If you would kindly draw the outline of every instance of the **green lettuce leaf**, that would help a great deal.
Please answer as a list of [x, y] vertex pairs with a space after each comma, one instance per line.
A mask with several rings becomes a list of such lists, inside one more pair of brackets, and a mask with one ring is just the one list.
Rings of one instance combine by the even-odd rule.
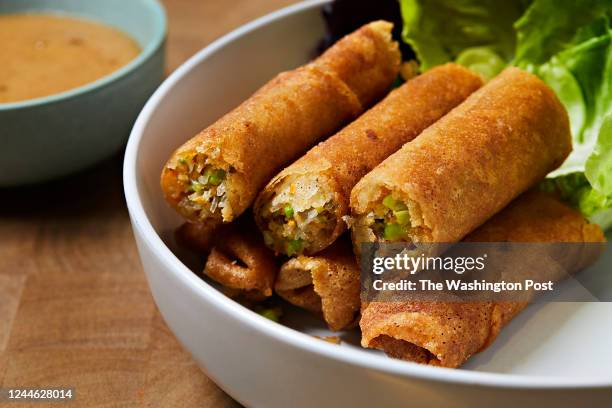
[[600, 129], [599, 136], [592, 155], [588, 159], [586, 163], [585, 174], [587, 178], [593, 187], [601, 192], [612, 193], [612, 115], [607, 115]]
[[445, 0], [399, 0], [404, 21], [403, 40], [413, 47], [423, 71], [452, 60], [491, 78], [508, 65], [515, 65], [539, 76], [554, 90], [568, 111], [573, 139], [573, 151], [563, 165], [549, 175], [542, 187], [560, 192], [564, 199], [581, 210], [584, 215], [606, 228], [612, 227], [612, 31], [610, 21], [612, 14], [612, 0], [535, 0], [531, 1]]
[[512, 24], [523, 14], [527, 1], [523, 0], [399, 0], [404, 23], [402, 37], [413, 48], [421, 64], [421, 69], [425, 71], [435, 66], [458, 59], [489, 78], [499, 72], [512, 57], [514, 53], [516, 38]]
[[612, 198], [598, 190], [594, 189], [583, 171], [560, 176], [553, 178], [549, 178], [542, 182], [539, 187], [543, 190], [558, 193], [564, 201], [576, 208], [593, 222], [599, 224], [604, 230], [612, 227]]
[[608, 114], [605, 118], [600, 128], [598, 137], [593, 152], [587, 159], [584, 174], [590, 185], [590, 192], [580, 201], [580, 209], [595, 222], [601, 225], [605, 229], [612, 227], [612, 114]]
[[593, 38], [566, 50], [560, 52], [543, 65], [529, 67], [531, 71], [540, 77], [555, 90], [558, 96], [567, 109], [570, 119], [573, 138], [573, 150], [567, 161], [557, 170], [550, 175], [552, 177], [578, 171], [584, 171], [587, 159], [593, 153], [604, 118], [612, 112], [612, 97], [611, 93], [612, 79], [612, 36], [608, 33], [602, 36]]
[[610, 1], [602, 0], [535, 0], [520, 19], [515, 24], [517, 43], [515, 57], [515, 64], [521, 67], [531, 64], [538, 65], [545, 63], [553, 56], [567, 47], [575, 38], [582, 36], [582, 39], [594, 37], [587, 32], [582, 33], [583, 28], [605, 14], [610, 5]]
[[[565, 199], [579, 209], [585, 215], [605, 229], [612, 226], [612, 33], [609, 16], [612, 11], [612, 2], [581, 0], [568, 3], [549, 0], [537, 0], [515, 26], [517, 30], [517, 56], [513, 63], [541, 77], [557, 94], [569, 113], [573, 138], [573, 151], [563, 165], [548, 176]], [[541, 30], [535, 22], [544, 21]]]

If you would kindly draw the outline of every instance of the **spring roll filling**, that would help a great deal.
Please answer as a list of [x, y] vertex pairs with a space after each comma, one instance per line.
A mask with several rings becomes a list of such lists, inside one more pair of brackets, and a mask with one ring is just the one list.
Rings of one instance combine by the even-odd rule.
[[262, 217], [267, 227], [263, 232], [265, 243], [275, 251], [284, 253], [290, 256], [300, 254], [312, 247], [313, 243], [332, 233], [336, 227], [335, 208], [333, 201], [333, 193], [322, 189], [317, 180], [312, 180], [302, 178], [295, 180], [288, 180], [279, 186], [276, 195], [269, 201], [265, 205], [262, 212]]
[[[188, 215], [194, 215], [203, 220], [211, 217], [221, 219], [228, 219], [232, 213], [228, 191], [229, 177], [236, 171], [233, 167], [198, 152], [181, 154], [175, 163], [168, 165], [169, 169], [176, 173], [176, 178], [179, 185], [180, 196], [178, 205]], [[218, 157], [219, 151], [213, 156]]]
[[407, 239], [410, 228], [410, 216], [408, 208], [405, 203], [400, 200], [395, 199], [390, 193], [379, 203], [376, 206], [369, 216], [373, 219], [371, 226], [372, 231], [378, 240], [383, 240], [393, 242]]
[[387, 193], [380, 201], [373, 203], [366, 215], [358, 218], [354, 228], [354, 232], [357, 242], [418, 242], [425, 239], [429, 236], [428, 231], [424, 226], [419, 207], [415, 203], [401, 199], [391, 193]]

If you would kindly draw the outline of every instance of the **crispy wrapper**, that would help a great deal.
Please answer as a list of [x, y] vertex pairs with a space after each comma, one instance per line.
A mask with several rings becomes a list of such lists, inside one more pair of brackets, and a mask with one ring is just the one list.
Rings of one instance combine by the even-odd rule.
[[[407, 82], [393, 91], [383, 100], [336, 134], [312, 149], [305, 155], [275, 176], [259, 195], [255, 205], [255, 216], [259, 227], [269, 237], [266, 241], [275, 251], [288, 254], [288, 242], [298, 239], [304, 241], [300, 252], [311, 255], [329, 246], [347, 229], [346, 219], [349, 214], [349, 199], [352, 188], [363, 176], [407, 142], [411, 141], [425, 129], [458, 105], [483, 84], [481, 78], [464, 67], [454, 64], [448, 64], [433, 69]], [[293, 217], [286, 217], [282, 209], [289, 204], [293, 211]], [[313, 209], [318, 213], [315, 218], [311, 217]]]
[[192, 221], [221, 220], [229, 223], [247, 209], [253, 202], [257, 193], [274, 174], [324, 137], [328, 136], [353, 119], [386, 93], [399, 71], [400, 55], [397, 43], [392, 41], [391, 34], [392, 24], [379, 20], [366, 25], [342, 39], [312, 62], [297, 69], [279, 74], [240, 105], [177, 149], [165, 165], [161, 177], [162, 190], [168, 203], [186, 218]]
[[256, 233], [254, 224], [241, 219], [241, 222], [225, 231], [219, 236], [207, 259], [204, 270], [205, 275], [224, 286], [228, 295], [233, 297], [241, 296], [253, 301], [259, 301], [272, 296], [274, 283], [278, 271], [278, 267], [274, 255], [264, 244], [260, 236]]
[[186, 222], [179, 227], [175, 232], [175, 239], [179, 245], [190, 250], [202, 254], [208, 254], [214, 245], [215, 238], [222, 226], [218, 223], [196, 223]]
[[377, 210], [386, 197], [401, 202], [410, 215], [403, 230], [392, 235], [405, 234], [397, 241], [416, 242], [457, 242], [507, 205], [510, 201], [542, 179], [561, 164], [571, 151], [571, 138], [567, 113], [553, 91], [538, 78], [517, 68], [508, 68], [416, 138], [388, 158], [359, 181], [351, 193], [351, 209], [356, 218], [353, 233], [354, 243], [388, 240], [373, 228]]
[[355, 325], [358, 319], [360, 306], [360, 272], [359, 267], [352, 252], [349, 239], [339, 239], [334, 244], [315, 256], [300, 256], [291, 259], [282, 265], [274, 287], [277, 294], [289, 302], [297, 306], [321, 315], [331, 330], [337, 331], [349, 328]]
[[[382, 350], [392, 357], [428, 364], [454, 368], [464, 363], [469, 357], [490, 345], [507, 323], [527, 306], [529, 302], [423, 302], [373, 301], [365, 307], [360, 324], [362, 332], [362, 346]], [[509, 206], [467, 237], [464, 241], [477, 242], [558, 242], [591, 243], [606, 242], [600, 227], [589, 223], [581, 214], [565, 205], [552, 196], [538, 191], [532, 191], [523, 195]], [[563, 260], [568, 271], [575, 272], [593, 263], [600, 254], [586, 248], [583, 252], [573, 252]], [[520, 265], [528, 261], [522, 258], [515, 261]]]

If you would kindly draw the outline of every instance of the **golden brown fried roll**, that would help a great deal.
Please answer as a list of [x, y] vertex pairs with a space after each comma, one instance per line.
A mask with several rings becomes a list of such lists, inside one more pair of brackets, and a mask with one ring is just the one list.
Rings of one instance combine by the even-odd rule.
[[382, 241], [429, 242], [457, 242], [562, 163], [571, 150], [571, 138], [567, 113], [552, 90], [538, 78], [517, 68], [508, 68], [444, 117], [427, 129], [412, 142], [408, 143], [360, 180], [351, 193], [351, 209], [356, 218], [353, 230], [354, 243]]
[[257, 193], [281, 167], [293, 160], [321, 139], [333, 133], [340, 127], [356, 117], [366, 108], [386, 93], [399, 71], [400, 55], [397, 43], [392, 41], [391, 34], [392, 24], [382, 21], [378, 21], [366, 25], [342, 39], [312, 62], [295, 70], [282, 73], [261, 88], [247, 100], [177, 149], [163, 168], [161, 184], [166, 200], [187, 219], [194, 221], [232, 221], [251, 205]]
[[254, 229], [253, 223], [243, 222], [237, 225], [233, 225], [230, 230], [217, 237], [217, 242], [210, 252], [205, 265], [204, 272], [207, 276], [224, 286], [228, 291], [236, 296], [240, 295], [254, 301], [262, 300], [271, 296], [278, 269], [274, 255], [265, 245]]
[[[449, 367], [457, 367], [464, 363], [469, 357], [490, 345], [507, 323], [527, 306], [528, 302], [423, 302], [373, 301], [365, 307], [360, 324], [362, 332], [362, 346], [384, 350], [390, 356], [421, 363]], [[464, 239], [470, 242], [587, 242], [591, 243], [606, 242], [600, 227], [589, 223], [577, 212], [546, 193], [534, 191], [525, 194]], [[583, 253], [574, 252], [564, 261], [567, 272], [575, 272], [594, 262], [597, 254], [585, 248]], [[516, 259], [522, 265], [526, 259]]]
[[291, 259], [282, 265], [275, 286], [275, 292], [289, 302], [317, 314], [321, 314], [330, 329], [336, 331], [348, 328], [357, 323], [360, 306], [360, 271], [351, 248], [349, 238], [337, 240], [334, 244], [315, 256], [300, 256]]
[[310, 150], [307, 154], [279, 173], [264, 189], [259, 195], [255, 205], [256, 220], [264, 235], [266, 243], [274, 250], [291, 256], [297, 253], [313, 254], [332, 244], [347, 228], [345, 220], [349, 213], [349, 196], [354, 185], [368, 172], [405, 143], [411, 141], [425, 129], [459, 104], [482, 85], [480, 77], [460, 65], [448, 64], [433, 69], [409, 81], [389, 94], [386, 98], [339, 132]]
[[216, 235], [221, 228], [220, 224], [216, 223], [196, 223], [186, 222], [179, 227], [175, 232], [175, 238], [177, 243], [181, 246], [195, 252], [202, 254], [208, 254], [213, 247]]

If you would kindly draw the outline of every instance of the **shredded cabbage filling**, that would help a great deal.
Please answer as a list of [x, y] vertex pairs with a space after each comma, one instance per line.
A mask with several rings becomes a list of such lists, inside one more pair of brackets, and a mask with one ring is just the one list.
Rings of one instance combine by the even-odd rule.
[[221, 217], [225, 218], [232, 212], [229, 203], [227, 189], [227, 175], [233, 171], [231, 167], [224, 169], [217, 165], [211, 164], [209, 158], [201, 154], [182, 155], [178, 160], [173, 170], [177, 171], [178, 175], [178, 179], [181, 184], [183, 196], [178, 205], [190, 215], [195, 215], [201, 219], [212, 217]]
[[335, 207], [332, 201], [332, 194], [320, 190], [316, 181], [300, 179], [291, 183], [285, 183], [277, 194], [263, 209], [262, 214], [265, 224], [263, 234], [266, 245], [274, 250], [291, 256], [304, 253], [314, 246], [316, 242], [323, 239], [334, 231], [336, 222], [334, 213]]

